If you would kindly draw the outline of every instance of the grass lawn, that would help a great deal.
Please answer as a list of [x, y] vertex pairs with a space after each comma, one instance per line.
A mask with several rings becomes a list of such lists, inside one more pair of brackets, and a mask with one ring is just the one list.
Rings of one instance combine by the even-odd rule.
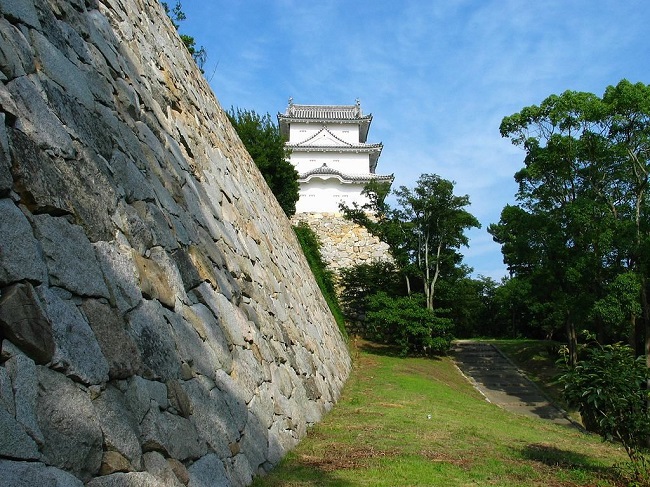
[[450, 359], [400, 358], [387, 353], [386, 349], [364, 343], [355, 358], [355, 366], [337, 406], [317, 425], [313, 427], [298, 447], [269, 475], [255, 481], [254, 486], [284, 487], [295, 486], [481, 486], [608, 486], [623, 485], [611, 465], [627, 461], [625, 453], [620, 449], [580, 430], [511, 414], [485, 401], [460, 374]]

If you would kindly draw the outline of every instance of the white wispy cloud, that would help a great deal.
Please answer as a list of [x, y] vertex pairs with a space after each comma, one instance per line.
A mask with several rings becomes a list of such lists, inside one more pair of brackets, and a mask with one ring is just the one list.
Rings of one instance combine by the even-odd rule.
[[645, 0], [546, 0], [538, 3], [525, 0], [451, 0], [443, 2], [424, 0], [353, 2], [342, 0], [315, 2], [292, 0], [234, 2], [227, 0], [183, 0], [187, 19], [182, 28], [208, 49], [207, 76], [211, 76], [211, 63], [219, 62], [211, 84], [224, 107], [237, 106], [262, 113], [284, 111], [289, 95], [298, 103], [352, 103], [359, 96], [364, 110], [374, 114], [369, 140], [385, 143], [377, 171], [396, 174], [396, 185], [412, 186], [421, 173], [435, 173], [456, 182], [457, 194], [470, 194], [471, 210], [480, 220], [484, 228], [470, 232], [471, 248], [462, 250], [468, 264], [478, 273], [498, 279], [505, 272], [498, 245], [493, 242], [485, 227], [498, 219], [503, 205], [513, 202], [516, 188], [512, 175], [523, 165], [523, 153], [498, 134], [501, 118], [567, 89], [602, 93], [607, 85], [616, 83], [622, 78], [650, 83], [650, 66], [646, 61], [650, 47], [650, 4]]

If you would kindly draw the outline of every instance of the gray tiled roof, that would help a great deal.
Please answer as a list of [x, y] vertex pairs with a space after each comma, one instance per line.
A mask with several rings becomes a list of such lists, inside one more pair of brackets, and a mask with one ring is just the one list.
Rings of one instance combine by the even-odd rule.
[[360, 102], [357, 98], [355, 105], [304, 105], [294, 104], [291, 97], [284, 113], [278, 113], [277, 116], [281, 133], [283, 137], [288, 138], [291, 124], [298, 123], [332, 123], [355, 124], [359, 126], [359, 142], [364, 143], [366, 142], [370, 125], [372, 121], [372, 114], [363, 115]]
[[355, 105], [290, 105], [287, 110], [286, 115], [292, 118], [317, 119], [320, 120], [357, 120], [361, 118], [368, 118], [372, 116], [370, 115], [363, 117], [360, 107]]

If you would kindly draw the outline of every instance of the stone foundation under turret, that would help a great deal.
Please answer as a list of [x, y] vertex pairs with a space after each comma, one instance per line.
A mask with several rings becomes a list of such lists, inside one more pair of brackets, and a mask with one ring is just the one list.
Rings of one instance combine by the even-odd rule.
[[321, 254], [324, 260], [337, 277], [341, 269], [375, 261], [392, 261], [388, 245], [375, 236], [369, 233], [367, 229], [355, 223], [345, 219], [341, 213], [298, 213], [292, 217], [292, 224], [296, 225], [300, 222], [305, 222], [319, 237], [321, 244]]

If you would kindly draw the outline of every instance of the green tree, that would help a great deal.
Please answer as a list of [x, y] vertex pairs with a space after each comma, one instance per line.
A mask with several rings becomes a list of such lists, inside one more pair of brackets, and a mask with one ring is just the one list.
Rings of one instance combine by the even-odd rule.
[[481, 226], [478, 220], [465, 209], [469, 204], [469, 196], [457, 196], [453, 194], [454, 183], [433, 174], [422, 174], [413, 189], [403, 186], [393, 192], [397, 198], [399, 206], [393, 209], [387, 204], [388, 186], [372, 183], [366, 187], [365, 193], [370, 196], [370, 203], [361, 207], [357, 206], [350, 208], [341, 204], [341, 208], [346, 217], [362, 225], [389, 245], [393, 258], [406, 279], [408, 292], [412, 292], [410, 280], [410, 276], [415, 275], [420, 279], [423, 291], [426, 297], [425, 304], [428, 309], [433, 310], [436, 287], [441, 275], [453, 272], [460, 265], [462, 258], [458, 251], [460, 247], [468, 245], [468, 239], [464, 232], [468, 229]]
[[552, 338], [552, 330], [547, 330], [542, 326], [540, 317], [545, 315], [540, 312], [544, 305], [540, 306], [533, 291], [533, 282], [525, 276], [517, 276], [503, 279], [494, 292], [492, 303], [494, 309], [493, 336], [504, 337]]
[[650, 307], [647, 294], [649, 231], [647, 192], [650, 170], [650, 87], [622, 80], [618, 85], [608, 87], [601, 99], [594, 94], [569, 91], [548, 97], [538, 106], [531, 106], [503, 119], [500, 129], [502, 135], [525, 150], [525, 167], [514, 176], [519, 184], [518, 206], [505, 208], [499, 223], [489, 228], [495, 240], [503, 245], [504, 258], [514, 276], [536, 281], [535, 290], [542, 284], [555, 290], [544, 298], [538, 295], [538, 301], [561, 311], [573, 359], [576, 358], [576, 324], [591, 326], [601, 337], [607, 334], [605, 316], [602, 312], [618, 275], [633, 271], [638, 277], [641, 320], [637, 320], [638, 307], [627, 306], [628, 322], [634, 328], [635, 341], [645, 343], [646, 351], [650, 350]]
[[584, 323], [594, 299], [595, 274], [597, 270], [593, 262], [597, 259], [588, 250], [588, 243], [573, 234], [575, 224], [569, 218], [574, 202], [568, 202], [560, 207], [548, 210], [533, 208], [529, 211], [516, 207], [505, 207], [499, 223], [488, 227], [496, 242], [501, 243], [505, 262], [519, 283], [529, 282], [528, 290], [534, 294], [527, 300], [535, 314], [535, 322], [543, 331], [545, 336], [552, 336], [559, 327], [565, 329], [572, 356], [575, 360], [577, 348], [577, 323]]
[[650, 366], [650, 301], [648, 294], [650, 267], [650, 221], [648, 203], [648, 187], [650, 183], [650, 85], [639, 83], [633, 84], [626, 80], [622, 80], [615, 86], [609, 86], [602, 97], [605, 108], [604, 124], [607, 129], [608, 154], [611, 154], [607, 168], [609, 177], [605, 180], [608, 185], [613, 185], [618, 192], [607, 200], [611, 202], [612, 213], [619, 223], [616, 233], [629, 238], [621, 245], [623, 257], [626, 261], [625, 272], [628, 268], [639, 275], [642, 323], [637, 323], [634, 314], [631, 320], [635, 329], [635, 345], [642, 343], [646, 358], [646, 365]]
[[182, 6], [180, 0], [178, 0], [174, 6], [170, 8], [167, 2], [161, 2], [162, 5], [166, 13], [172, 21], [172, 25], [178, 30], [180, 26], [180, 22], [186, 20], [186, 15], [182, 9]]
[[295, 206], [299, 196], [298, 174], [294, 167], [287, 159], [289, 154], [286, 148], [284, 140], [277, 125], [268, 113], [262, 116], [251, 110], [234, 109], [232, 106], [227, 115], [245, 146], [285, 213], [289, 216], [295, 214]]
[[391, 187], [390, 183], [372, 180], [362, 189], [362, 195], [366, 196], [368, 201], [365, 205], [359, 205], [355, 202], [351, 208], [341, 202], [340, 208], [346, 218], [362, 226], [389, 246], [389, 251], [398, 271], [404, 279], [408, 295], [411, 291], [411, 283], [410, 279], [413, 269], [411, 243], [412, 235], [410, 223], [400, 220], [395, 212], [386, 201], [391, 192]]
[[418, 270], [423, 286], [427, 308], [433, 310], [437, 282], [445, 269], [454, 269], [462, 259], [458, 251], [461, 246], [467, 246], [469, 242], [465, 232], [469, 228], [481, 228], [478, 220], [465, 209], [470, 203], [468, 195], [458, 196], [453, 194], [454, 183], [432, 174], [422, 174], [418, 180], [416, 186], [412, 189], [402, 186], [394, 192], [401, 209], [396, 210], [395, 215], [410, 230], [409, 241], [411, 245], [411, 256]]
[[607, 285], [604, 297], [596, 301], [592, 309], [593, 319], [603, 324], [603, 333], [597, 338], [603, 342], [613, 342], [622, 337], [629, 336], [629, 342], [635, 346], [635, 318], [641, 315], [640, 290], [641, 285], [638, 274], [631, 272], [624, 272], [617, 275]]
[[[346, 276], [350, 288], [346, 297], [348, 308], [356, 306], [356, 315], [366, 316], [361, 328], [369, 338], [398, 344], [404, 353], [447, 349], [451, 339], [452, 315], [466, 331], [470, 328], [469, 321], [479, 315], [480, 299], [478, 295], [480, 286], [467, 280], [470, 269], [462, 265], [462, 256], [458, 251], [461, 246], [469, 244], [464, 230], [481, 225], [465, 208], [469, 205], [469, 197], [453, 195], [454, 183], [432, 174], [422, 174], [413, 190], [403, 186], [393, 192], [400, 206], [393, 208], [386, 202], [391, 186], [373, 181], [363, 189], [370, 202], [362, 206], [355, 205], [351, 208], [341, 204], [345, 217], [363, 226], [389, 245], [396, 270], [404, 279], [405, 287], [402, 295], [395, 280], [377, 277], [376, 272], [381, 266], [350, 270]], [[462, 312], [460, 308], [467, 308], [466, 300], [473, 291], [476, 304], [469, 313]], [[439, 304], [435, 302], [437, 284], [446, 280]], [[453, 309], [444, 308], [443, 303], [452, 305]]]
[[[184, 34], [180, 34], [181, 39], [199, 68], [203, 73], [203, 67], [207, 59], [207, 52], [204, 45], [197, 49], [195, 37]], [[187, 18], [182, 8], [180, 0], [177, 0], [174, 6], [171, 9], [166, 1], [161, 3], [165, 11], [170, 18], [174, 27], [179, 30], [181, 22]]]
[[459, 266], [457, 276], [448, 276], [438, 284], [437, 299], [438, 308], [448, 310], [443, 314], [454, 322], [454, 335], [460, 338], [469, 338], [479, 336], [500, 336], [499, 331], [495, 324], [494, 299], [497, 283], [490, 278], [482, 276], [475, 278], [470, 277], [468, 270], [463, 266]]

